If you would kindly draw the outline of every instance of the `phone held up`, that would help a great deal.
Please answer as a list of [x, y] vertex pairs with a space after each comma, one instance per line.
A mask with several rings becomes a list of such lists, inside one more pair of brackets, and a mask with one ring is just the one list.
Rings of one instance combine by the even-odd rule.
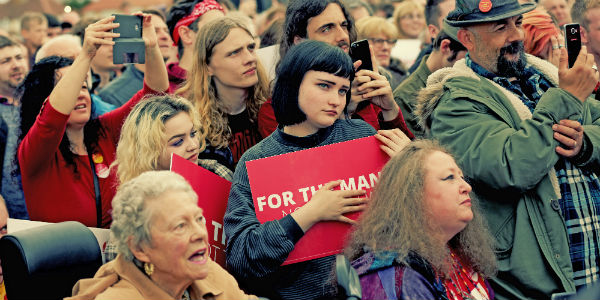
[[120, 33], [120, 37], [112, 39], [115, 43], [113, 47], [113, 63], [116, 64], [132, 63], [143, 64], [145, 63], [145, 45], [142, 36], [142, 27], [143, 17], [141, 16], [132, 15], [114, 14], [115, 18], [114, 23], [119, 23], [120, 25], [112, 31], [115, 33]]
[[371, 54], [369, 46], [368, 40], [364, 39], [364, 40], [357, 41], [351, 44], [350, 49], [350, 55], [353, 62], [355, 62], [360, 59], [362, 63], [356, 71], [363, 70], [361, 69], [373, 70], [373, 66], [371, 58]]
[[568, 56], [569, 68], [571, 68], [574, 64], [581, 49], [581, 44], [580, 25], [576, 23], [571, 23], [564, 26], [566, 46], [568, 52]]

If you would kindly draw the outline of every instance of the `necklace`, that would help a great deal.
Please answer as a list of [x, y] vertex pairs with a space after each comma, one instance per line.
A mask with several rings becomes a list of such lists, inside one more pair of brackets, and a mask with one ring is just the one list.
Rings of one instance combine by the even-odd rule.
[[485, 282], [482, 276], [476, 272], [473, 272], [470, 268], [466, 268], [461, 264], [460, 259], [451, 251], [452, 265], [452, 270], [449, 277], [443, 280], [447, 295], [450, 300], [454, 299], [458, 300], [465, 299], [485, 299], [489, 300], [489, 292], [486, 287]]

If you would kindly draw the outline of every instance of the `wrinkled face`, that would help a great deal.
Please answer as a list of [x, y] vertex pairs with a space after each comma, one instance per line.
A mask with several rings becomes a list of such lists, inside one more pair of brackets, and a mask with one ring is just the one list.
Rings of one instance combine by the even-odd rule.
[[[76, 102], [76, 106], [70, 114], [69, 118], [67, 122], [67, 127], [83, 127], [90, 120], [91, 112], [91, 99], [87, 85], [87, 81], [84, 81], [81, 86], [81, 88]], [[60, 79], [68, 70], [72, 66], [68, 66], [57, 70], [56, 73], [56, 83], [58, 83]]]
[[300, 85], [298, 96], [298, 104], [300, 109], [306, 116], [306, 120], [301, 125], [309, 132], [315, 133], [320, 129], [330, 126], [339, 118], [343, 111], [346, 104], [346, 95], [350, 89], [350, 82], [348, 78], [339, 77], [329, 73], [311, 70], [306, 73]]
[[544, 8], [553, 15], [555, 16], [559, 24], [571, 23], [571, 19], [570, 8], [565, 0], [544, 0], [543, 3]]
[[173, 42], [169, 33], [168, 27], [164, 21], [159, 17], [155, 15], [151, 15], [151, 22], [154, 27], [160, 51], [164, 59], [167, 59], [174, 53], [173, 48], [174, 50]]
[[388, 67], [390, 64], [390, 58], [391, 50], [396, 43], [396, 39], [391, 39], [387, 36], [381, 33], [373, 36], [369, 38], [369, 44], [372, 46], [374, 53], [379, 65], [383, 67]]
[[209, 75], [213, 76], [217, 89], [225, 87], [248, 88], [258, 83], [257, 66], [257, 58], [255, 50], [256, 45], [253, 37], [244, 30], [240, 28], [233, 28], [222, 42], [218, 44], [214, 47], [208, 68]]
[[[17, 45], [13, 46], [8, 46], [0, 49], [0, 82], [1, 90], [7, 91], [14, 90], [23, 80], [27, 72], [27, 63], [26, 56], [23, 52], [23, 48]], [[13, 95], [4, 95], [8, 97]]]
[[404, 33], [406, 36], [406, 38], [413, 39], [417, 39], [420, 33], [424, 30], [426, 25], [425, 20], [423, 13], [415, 11], [401, 17], [399, 23], [400, 26], [399, 31]]
[[522, 16], [520, 15], [498, 21], [476, 25], [469, 28], [474, 37], [474, 48], [470, 50], [470, 54], [473, 60], [491, 72], [504, 77], [519, 77], [526, 64], [523, 45], [524, 33], [522, 26]]
[[340, 47], [344, 52], [348, 53], [350, 41], [349, 38], [348, 21], [345, 17], [341, 8], [337, 3], [329, 3], [320, 15], [318, 15], [309, 19], [306, 30], [307, 30], [307, 39], [321, 41], [331, 45]]
[[435, 151], [428, 156], [425, 161], [424, 201], [426, 210], [433, 229], [435, 230], [439, 229], [445, 240], [448, 241], [458, 233], [464, 229], [468, 222], [473, 219], [470, 196], [471, 186], [464, 180], [462, 172], [455, 162], [453, 158], [446, 153]]
[[589, 30], [585, 30], [585, 41], [581, 40], [583, 41], [587, 47], [588, 52], [593, 54], [597, 60], [597, 64], [600, 56], [600, 8], [593, 8], [586, 12], [585, 16], [588, 21]]
[[178, 191], [167, 191], [155, 199], [148, 199], [147, 204], [151, 219], [150, 229], [151, 245], [142, 246], [143, 251], [147, 258], [154, 266], [154, 271], [151, 277], [155, 282], [172, 283], [178, 285], [182, 282], [204, 279], [208, 274], [209, 247], [205, 222], [202, 211], [186, 192]]
[[192, 120], [187, 112], [180, 112], [165, 122], [164, 147], [159, 157], [158, 166], [158, 170], [170, 170], [171, 154], [174, 153], [192, 162], [197, 163], [199, 151], [199, 143], [196, 129], [193, 126]]
[[47, 30], [48, 32], [48, 27], [46, 23], [39, 23], [34, 20], [29, 22], [29, 29], [22, 29], [21, 33], [25, 41], [29, 42], [35, 47], [40, 47], [47, 39], [48, 35]]

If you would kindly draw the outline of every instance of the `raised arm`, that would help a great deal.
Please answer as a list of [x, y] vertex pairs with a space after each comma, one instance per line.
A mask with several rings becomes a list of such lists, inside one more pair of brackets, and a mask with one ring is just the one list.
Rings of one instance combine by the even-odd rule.
[[136, 15], [140, 15], [143, 16], [143, 32], [142, 34], [145, 45], [145, 53], [146, 59], [145, 66], [144, 79], [148, 87], [157, 92], [164, 92], [169, 88], [169, 84], [167, 70], [157, 42], [157, 39], [154, 27], [151, 22], [151, 14], [142, 14], [140, 13]]
[[82, 50], [75, 59], [72, 65], [66, 73], [58, 75], [61, 77], [49, 96], [49, 101], [53, 108], [66, 115], [70, 114], [74, 108], [90, 67], [91, 61], [94, 57], [98, 49], [102, 45], [114, 45], [112, 38], [120, 36], [118, 33], [113, 33], [110, 31], [120, 25], [113, 23], [114, 17], [110, 16], [90, 25], [86, 28], [85, 33]]

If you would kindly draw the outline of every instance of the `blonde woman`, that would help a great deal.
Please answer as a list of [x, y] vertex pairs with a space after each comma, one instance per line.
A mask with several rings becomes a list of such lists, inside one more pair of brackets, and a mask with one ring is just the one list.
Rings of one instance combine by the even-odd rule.
[[401, 83], [408, 73], [407, 69], [399, 59], [391, 57], [391, 50], [397, 42], [398, 35], [398, 31], [396, 27], [385, 19], [381, 17], [369, 16], [361, 19], [356, 23], [358, 38], [360, 40], [367, 39], [373, 50], [373, 53], [379, 65], [390, 73], [390, 85], [393, 91]]
[[423, 6], [411, 0], [407, 0], [399, 4], [394, 11], [393, 20], [397, 28], [399, 34], [397, 43], [391, 51], [391, 56], [399, 59], [407, 66], [411, 66], [417, 57], [421, 47], [421, 41], [418, 36], [425, 30], [426, 25]]
[[192, 69], [185, 83], [176, 93], [190, 99], [198, 110], [200, 117], [199, 138], [206, 141], [207, 147], [200, 156], [223, 157], [223, 161], [229, 161], [226, 165], [232, 169], [245, 151], [261, 140], [257, 127], [257, 117], [259, 108], [268, 96], [268, 84], [264, 70], [257, 59], [255, 51], [256, 45], [254, 37], [243, 21], [235, 18], [226, 17], [206, 23], [198, 32]]
[[231, 180], [232, 172], [214, 160], [207, 159], [199, 160], [198, 155], [206, 146], [206, 142], [198, 138], [198, 129], [200, 125], [198, 113], [190, 101], [178, 96], [169, 95], [167, 96], [155, 96], [141, 103], [134, 108], [123, 124], [120, 138], [116, 152], [116, 159], [112, 166], [117, 166], [117, 174], [120, 184], [128, 181], [144, 172], [154, 170], [169, 170], [173, 153], [200, 165], [226, 179]]
[[494, 294], [486, 279], [495, 274], [495, 259], [491, 240], [477, 207], [476, 199], [470, 198], [471, 186], [464, 180], [462, 172], [451, 155], [434, 141], [420, 140], [410, 144], [388, 162], [382, 171], [378, 184], [372, 196], [368, 207], [362, 216], [346, 250], [346, 255], [353, 261], [352, 265], [359, 273], [364, 299], [494, 299]]

